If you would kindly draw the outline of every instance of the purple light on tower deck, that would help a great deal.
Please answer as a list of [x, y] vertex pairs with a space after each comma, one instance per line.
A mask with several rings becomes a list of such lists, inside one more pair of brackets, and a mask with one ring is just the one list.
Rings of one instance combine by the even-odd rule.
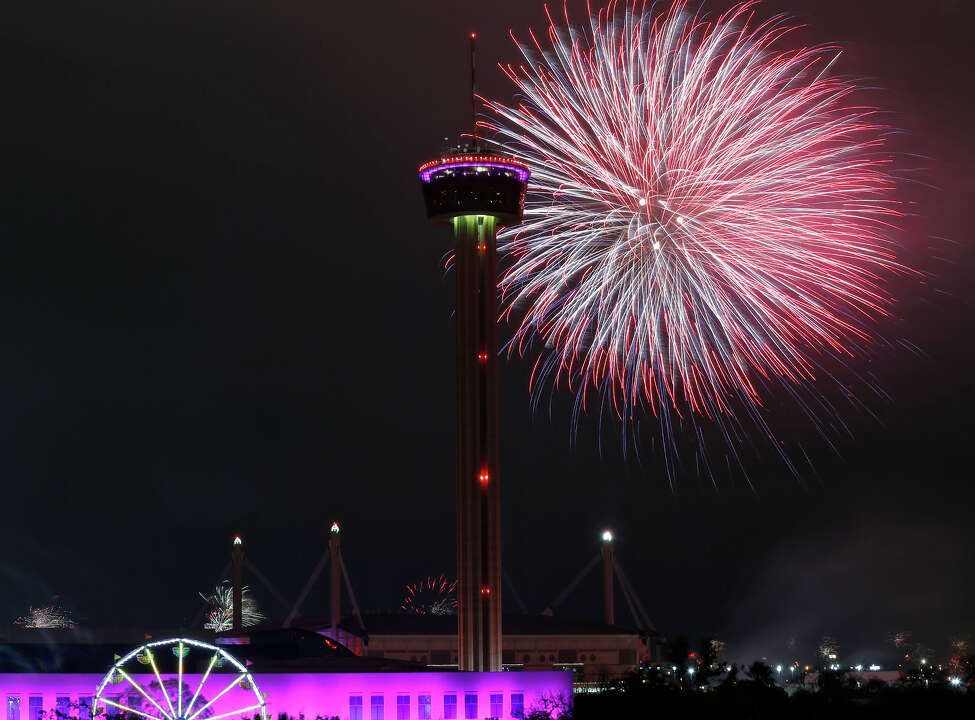
[[429, 182], [433, 174], [442, 171], [460, 168], [477, 168], [481, 167], [507, 170], [513, 172], [520, 183], [528, 180], [530, 174], [528, 168], [516, 162], [499, 158], [487, 159], [462, 159], [454, 160], [446, 158], [422, 165], [419, 169], [419, 177], [422, 182]]

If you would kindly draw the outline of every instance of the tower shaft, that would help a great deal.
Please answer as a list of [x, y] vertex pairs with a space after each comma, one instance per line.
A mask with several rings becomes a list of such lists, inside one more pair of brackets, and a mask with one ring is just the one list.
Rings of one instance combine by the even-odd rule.
[[530, 172], [525, 164], [509, 155], [481, 153], [476, 146], [471, 150], [461, 149], [421, 165], [418, 169], [428, 220], [451, 225], [455, 240], [454, 272], [456, 284], [455, 319], [456, 334], [457, 442], [458, 668], [470, 671], [500, 671], [502, 667], [500, 506], [499, 477], [497, 295], [497, 229], [519, 223], [523, 217], [525, 193]]
[[498, 420], [496, 254], [497, 219], [490, 215], [461, 215], [452, 220], [455, 243], [456, 311], [457, 438], [458, 669], [469, 671], [501, 671], [501, 567]]

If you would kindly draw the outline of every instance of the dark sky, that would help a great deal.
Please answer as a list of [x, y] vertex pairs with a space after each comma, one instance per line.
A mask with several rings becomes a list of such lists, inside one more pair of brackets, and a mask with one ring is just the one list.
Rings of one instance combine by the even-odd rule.
[[[3, 190], [0, 197], [0, 479], [0, 624], [57, 593], [93, 625], [175, 625], [189, 618], [227, 560], [229, 533], [244, 531], [251, 560], [292, 598], [322, 550], [332, 518], [343, 521], [346, 559], [363, 607], [393, 609], [406, 582], [454, 569], [454, 457], [451, 287], [439, 264], [450, 238], [425, 222], [414, 168], [467, 124], [465, 33], [479, 30], [483, 93], [508, 100], [511, 89], [492, 63], [516, 58], [506, 30], [543, 26], [541, 2], [163, 2], [98, 0], [83, 4], [37, 0], [7, 9], [0, 25]], [[672, 492], [655, 457], [624, 461], [617, 442], [599, 449], [591, 431], [570, 448], [568, 415], [559, 401], [551, 420], [529, 414], [526, 362], [512, 361], [502, 368], [502, 460], [505, 566], [531, 610], [543, 608], [591, 557], [603, 526], [617, 529], [619, 558], [660, 630], [698, 635], [716, 631], [738, 654], [773, 655], [792, 634], [807, 648], [828, 631], [848, 650], [880, 648], [888, 630], [906, 628], [934, 648], [975, 629], [972, 340], [973, 188], [972, 2], [944, 0], [925, 2], [776, 0], [759, 12], [788, 11], [807, 26], [803, 39], [844, 43], [840, 68], [883, 89], [872, 97], [904, 132], [895, 141], [930, 185], [905, 188], [920, 214], [904, 228], [904, 261], [936, 275], [929, 284], [897, 283], [899, 318], [882, 329], [921, 346], [925, 353], [880, 352], [872, 366], [894, 401], [870, 401], [878, 420], [855, 414], [837, 457], [815, 442], [807, 444], [817, 470], [798, 482], [773, 455], [751, 465], [754, 492], [739, 479], [724, 480], [719, 491], [688, 473]], [[598, 580], [593, 576], [563, 607], [567, 614], [599, 616]], [[784, 404], [779, 421], [786, 434], [808, 433]], [[324, 610], [326, 587], [310, 597], [307, 611]], [[259, 601], [273, 611], [273, 600], [258, 586]]]

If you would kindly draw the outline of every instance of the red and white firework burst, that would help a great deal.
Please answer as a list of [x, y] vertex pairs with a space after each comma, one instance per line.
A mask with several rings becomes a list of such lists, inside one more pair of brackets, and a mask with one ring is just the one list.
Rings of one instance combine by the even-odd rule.
[[403, 611], [410, 614], [431, 615], [449, 615], [456, 614], [458, 602], [454, 593], [457, 585], [457, 580], [449, 581], [444, 574], [435, 578], [430, 576], [424, 581], [408, 585], [400, 607]]
[[673, 448], [675, 423], [688, 421], [702, 445], [700, 420], [714, 421], [735, 458], [749, 417], [761, 436], [773, 437], [761, 410], [771, 394], [786, 391], [813, 420], [836, 412], [814, 384], [823, 377], [836, 383], [823, 364], [851, 366], [872, 344], [876, 319], [889, 313], [892, 301], [884, 278], [901, 271], [890, 236], [902, 214], [892, 196], [891, 154], [876, 110], [855, 102], [856, 83], [830, 75], [838, 47], [788, 47], [794, 28], [781, 16], [759, 23], [751, 1], [718, 16], [693, 13], [680, 1], [662, 13], [638, 4], [600, 9], [583, 30], [550, 22], [547, 45], [531, 35], [531, 43], [518, 43], [526, 63], [503, 68], [517, 88], [520, 105], [487, 102], [496, 117], [482, 124], [533, 168], [523, 224], [502, 232], [498, 247], [506, 265], [500, 281], [503, 314], [516, 325], [508, 351], [538, 355], [532, 375], [533, 388], [566, 384], [576, 393], [574, 420], [597, 398], [600, 411], [611, 408], [625, 425], [647, 407], [660, 422], [666, 452]]

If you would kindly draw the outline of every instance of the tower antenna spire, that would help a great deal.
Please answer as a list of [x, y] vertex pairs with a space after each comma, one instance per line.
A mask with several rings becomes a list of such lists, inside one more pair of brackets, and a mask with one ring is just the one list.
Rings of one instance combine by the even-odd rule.
[[472, 142], [474, 151], [478, 152], [478, 139], [476, 113], [476, 100], [475, 67], [476, 43], [477, 32], [470, 32], [470, 57], [471, 79], [471, 99], [472, 121]]

